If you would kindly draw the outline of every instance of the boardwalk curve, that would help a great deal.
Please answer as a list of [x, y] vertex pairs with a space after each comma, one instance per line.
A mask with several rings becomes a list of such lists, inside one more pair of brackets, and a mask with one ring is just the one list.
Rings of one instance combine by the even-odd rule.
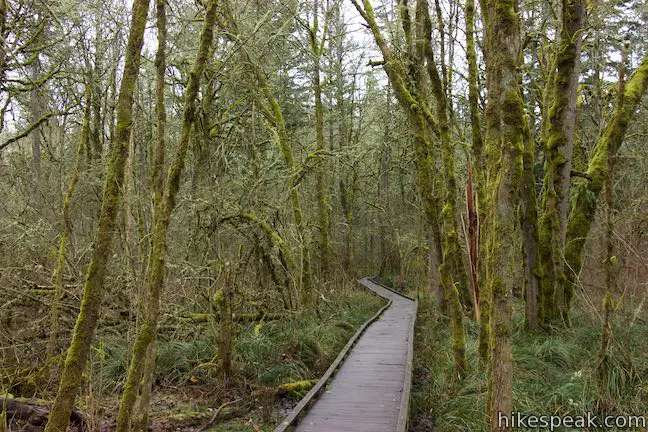
[[411, 384], [414, 327], [417, 305], [416, 301], [399, 294], [364, 277], [357, 282], [389, 301], [378, 313], [361, 327], [320, 380], [274, 431], [278, 432], [406, 432]]

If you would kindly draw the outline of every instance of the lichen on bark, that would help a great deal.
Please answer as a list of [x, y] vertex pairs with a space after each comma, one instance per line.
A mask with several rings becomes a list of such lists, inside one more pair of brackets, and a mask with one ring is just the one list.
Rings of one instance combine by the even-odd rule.
[[140, 56], [149, 4], [149, 0], [135, 0], [133, 4], [130, 31], [124, 65], [124, 69], [117, 106], [117, 124], [110, 158], [107, 168], [97, 234], [93, 243], [92, 254], [85, 278], [81, 308], [76, 320], [71, 342], [67, 352], [60, 379], [59, 388], [45, 430], [47, 432], [61, 432], [66, 431], [78, 389], [81, 384], [81, 373], [85, 368], [97, 323], [102, 299], [106, 266], [109, 259], [117, 212], [120, 203], [125, 164], [128, 154], [128, 146], [132, 120], [133, 95], [139, 70]]
[[154, 340], [157, 329], [160, 305], [160, 297], [164, 287], [165, 267], [168, 244], [167, 238], [173, 210], [176, 204], [176, 197], [180, 187], [180, 180], [189, 146], [196, 110], [196, 102], [202, 77], [214, 37], [213, 28], [216, 20], [217, 0], [211, 0], [208, 4], [201, 32], [197, 55], [188, 80], [185, 96], [179, 144], [167, 174], [164, 194], [154, 214], [152, 240], [146, 278], [147, 292], [146, 318], [136, 337], [132, 350], [128, 373], [117, 416], [117, 432], [128, 432], [131, 428], [132, 410], [136, 400], [144, 369], [147, 351]]

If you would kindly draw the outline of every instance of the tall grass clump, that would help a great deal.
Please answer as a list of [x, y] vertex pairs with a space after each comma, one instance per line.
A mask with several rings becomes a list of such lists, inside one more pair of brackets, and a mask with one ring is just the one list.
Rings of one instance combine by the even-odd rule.
[[[608, 351], [608, 379], [601, 383], [597, 375], [599, 343], [603, 324], [591, 311], [575, 308], [571, 327], [547, 333], [532, 333], [524, 328], [522, 304], [515, 304], [513, 350], [513, 386], [514, 410], [529, 415], [565, 415], [577, 416], [592, 412], [599, 415], [639, 415], [648, 411], [648, 359], [645, 341], [648, 334], [648, 325], [637, 320], [631, 324], [620, 314], [613, 324], [613, 338]], [[480, 364], [476, 346], [478, 326], [474, 321], [467, 321], [466, 328], [469, 375], [461, 381], [452, 376], [453, 367], [452, 350], [447, 317], [442, 317], [431, 296], [425, 296], [420, 300], [416, 331], [412, 431], [454, 432], [459, 431], [488, 431], [485, 407], [487, 379], [485, 367]]]

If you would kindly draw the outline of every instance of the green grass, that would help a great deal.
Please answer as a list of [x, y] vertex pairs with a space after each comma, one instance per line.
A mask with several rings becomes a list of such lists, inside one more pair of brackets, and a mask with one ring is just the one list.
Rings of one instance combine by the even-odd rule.
[[[221, 399], [246, 398], [254, 388], [272, 387], [291, 382], [319, 378], [333, 361], [360, 325], [376, 313], [385, 301], [359, 286], [333, 293], [325, 293], [317, 312], [286, 313], [286, 318], [269, 322], [241, 324], [237, 325], [233, 349], [233, 380], [225, 390], [217, 373], [218, 356], [216, 340], [207, 323], [192, 323], [180, 328], [173, 340], [159, 338], [157, 344], [156, 382], [154, 393], [163, 386], [161, 404], [153, 403], [154, 410], [164, 411], [189, 400], [194, 410], [200, 411], [220, 404]], [[92, 382], [95, 393], [106, 397], [121, 393], [131, 349], [123, 338], [104, 336], [94, 346], [92, 352]], [[263, 413], [255, 409], [247, 414], [245, 419], [235, 419], [215, 426], [210, 430], [214, 432], [241, 431], [254, 431], [253, 423], [263, 431], [272, 430], [279, 414], [267, 405], [264, 410], [270, 408], [270, 421], [265, 425], [259, 420], [250, 424], [250, 420], [264, 417]], [[164, 417], [161, 421], [178, 422], [182, 420]], [[191, 395], [203, 394], [203, 399]]]
[[[607, 402], [607, 413], [616, 414], [643, 415], [648, 409], [648, 361], [645, 344], [648, 328], [645, 324], [636, 324], [631, 328], [618, 316], [613, 329], [614, 339], [610, 354], [610, 379], [604, 384], [600, 384], [597, 374], [597, 356], [602, 325], [578, 309], [573, 312], [572, 327], [547, 335], [534, 334], [524, 330], [521, 305], [516, 305], [514, 323], [513, 345], [514, 379], [513, 388], [514, 410], [528, 414], [549, 415], [582, 415], [589, 411], [601, 413], [602, 402]], [[419, 306], [416, 334], [415, 367], [412, 419], [413, 431], [453, 432], [458, 431], [484, 431], [488, 429], [485, 414], [487, 380], [486, 373], [479, 364], [476, 343], [478, 327], [472, 320], [466, 324], [467, 350], [471, 372], [461, 383], [450, 376], [453, 366], [447, 319], [440, 317], [430, 299], [423, 299]]]
[[356, 289], [336, 298], [332, 303], [324, 303], [320, 305], [320, 317], [313, 313], [296, 315], [288, 319], [265, 323], [259, 331], [255, 331], [254, 325], [249, 325], [238, 334], [234, 352], [234, 360], [241, 368], [246, 379], [266, 386], [275, 386], [283, 383], [306, 379], [318, 378], [332, 362], [358, 327], [379, 309], [384, 301], [367, 292]]

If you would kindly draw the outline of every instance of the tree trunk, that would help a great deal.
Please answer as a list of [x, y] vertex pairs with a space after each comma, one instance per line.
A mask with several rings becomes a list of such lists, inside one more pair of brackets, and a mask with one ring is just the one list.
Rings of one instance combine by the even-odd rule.
[[120, 403], [117, 419], [117, 432], [126, 432], [130, 430], [132, 411], [142, 377], [147, 349], [155, 337], [159, 315], [160, 297], [164, 287], [165, 266], [168, 244], [168, 232], [171, 220], [171, 216], [176, 204], [176, 197], [180, 187], [180, 180], [189, 146], [196, 110], [196, 101], [202, 76], [213, 39], [213, 28], [216, 20], [217, 0], [211, 0], [204, 19], [197, 56], [189, 76], [185, 97], [181, 130], [179, 144], [168, 172], [165, 187], [165, 192], [154, 215], [151, 251], [149, 258], [147, 280], [147, 296], [146, 319], [138, 333], [132, 352], [129, 369]]
[[313, 0], [313, 25], [308, 29], [314, 69], [313, 74], [313, 87], [315, 98], [315, 111], [316, 149], [322, 159], [317, 170], [316, 187], [316, 192], [318, 204], [318, 223], [320, 236], [319, 240], [320, 266], [325, 281], [330, 274], [331, 260], [331, 253], [329, 225], [330, 213], [327, 194], [326, 161], [324, 154], [326, 147], [324, 132], [324, 113], [322, 101], [321, 68], [321, 61], [327, 36], [328, 22], [325, 22], [321, 40], [318, 40], [319, 18], [319, 0]]
[[486, 295], [490, 295], [489, 355], [490, 360], [489, 369], [487, 407], [492, 431], [504, 431], [498, 421], [499, 413], [510, 414], [512, 407], [512, 367], [511, 358], [512, 308], [511, 299], [513, 288], [516, 283], [518, 246], [517, 223], [518, 190], [522, 169], [522, 159], [525, 137], [528, 132], [519, 84], [518, 60], [521, 47], [520, 28], [517, 0], [487, 0], [481, 3], [485, 34], [485, 53], [487, 73], [488, 104], [486, 110], [486, 141], [489, 158], [486, 240], [486, 274], [488, 287]]
[[[166, 146], [166, 127], [165, 84], [167, 32], [166, 0], [156, 0], [156, 16], [157, 38], [158, 47], [156, 53], [155, 63], [156, 73], [156, 138], [153, 156], [151, 183], [152, 194], [151, 201], [153, 212], [153, 220], [155, 220], [161, 209], [165, 183], [164, 174]], [[143, 377], [140, 386], [136, 418], [133, 424], [133, 429], [137, 432], [147, 432], [149, 420], [148, 414], [155, 369], [156, 355], [155, 336], [146, 349], [145, 363], [142, 373]], [[142, 308], [146, 317], [148, 308]], [[151, 244], [151, 250], [153, 250], [153, 244]]]
[[[457, 191], [455, 161], [448, 115], [449, 102], [435, 62], [432, 46], [432, 26], [429, 14], [427, 0], [417, 0], [417, 26], [421, 27], [421, 35], [424, 42], [423, 55], [427, 61], [427, 70], [436, 102], [439, 133], [441, 144], [441, 152], [443, 164], [444, 196], [444, 203], [441, 212], [443, 239], [443, 267], [446, 271], [450, 271], [451, 278], [447, 279], [449, 283], [458, 284], [458, 289], [462, 303], [467, 308], [472, 308], [472, 300], [458, 233], [457, 202]], [[447, 285], [445, 290], [450, 290]]]
[[117, 123], [115, 137], [107, 170], [97, 234], [93, 243], [92, 255], [85, 279], [81, 309], [76, 321], [75, 327], [62, 372], [58, 391], [45, 432], [64, 432], [67, 428], [76, 395], [82, 379], [82, 372], [85, 368], [97, 323], [102, 299], [106, 266], [111, 253], [111, 245], [115, 228], [115, 221], [120, 202], [124, 176], [125, 161], [128, 155], [128, 144], [132, 122], [133, 95], [139, 69], [140, 57], [149, 5], [149, 0], [134, 0], [132, 12], [131, 25], [117, 108]]
[[520, 219], [522, 234], [522, 251], [524, 267], [525, 324], [529, 330], [536, 331], [540, 330], [540, 282], [541, 268], [539, 260], [539, 241], [537, 213], [537, 195], [533, 168], [535, 143], [530, 133], [525, 142], [523, 158], [523, 170], [520, 182]]
[[581, 37], [585, 16], [585, 0], [562, 0], [562, 26], [557, 56], [557, 69], [553, 86], [553, 95], [551, 107], [548, 111], [549, 119], [549, 129], [545, 146], [545, 175], [540, 226], [540, 256], [543, 272], [541, 283], [541, 321], [546, 325], [559, 318], [566, 322], [568, 309], [564, 291], [564, 250], [567, 226], [568, 206], [576, 114], [576, 105], [580, 67]]

